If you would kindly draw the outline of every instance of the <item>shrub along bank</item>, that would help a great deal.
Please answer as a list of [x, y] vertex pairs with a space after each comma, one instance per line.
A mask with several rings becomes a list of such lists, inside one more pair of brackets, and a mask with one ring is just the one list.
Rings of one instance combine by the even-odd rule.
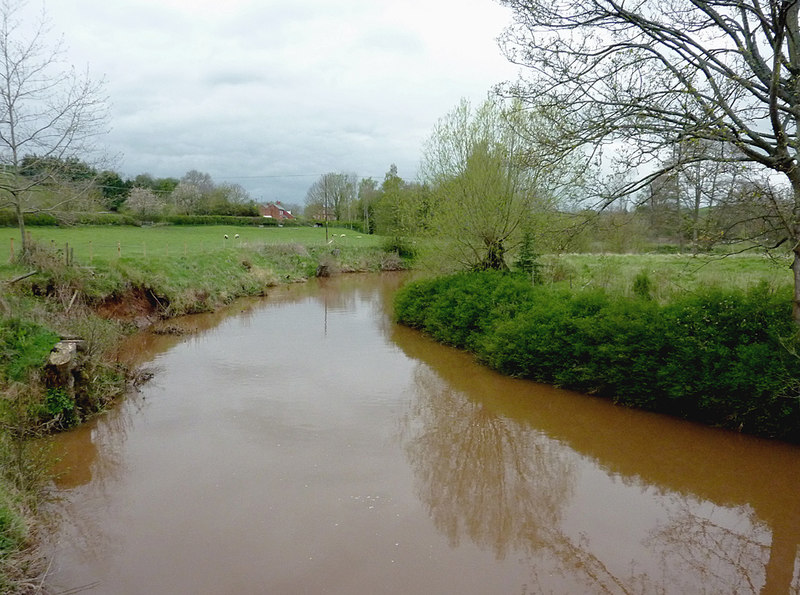
[[790, 296], [762, 285], [746, 290], [702, 289], [662, 305], [643, 297], [628, 297], [597, 291], [570, 291], [549, 286], [532, 286], [528, 280], [518, 275], [487, 272], [461, 274], [415, 282], [404, 287], [394, 299], [397, 322], [422, 330], [439, 341], [474, 352], [482, 362], [503, 373], [607, 397], [619, 403], [759, 435], [800, 443], [800, 343], [791, 316]]

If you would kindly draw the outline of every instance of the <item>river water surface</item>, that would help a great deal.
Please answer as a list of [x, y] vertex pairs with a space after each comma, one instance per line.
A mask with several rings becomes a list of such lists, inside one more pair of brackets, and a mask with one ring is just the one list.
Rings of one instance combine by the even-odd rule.
[[462, 354], [390, 322], [390, 299], [403, 276], [347, 276], [275, 289], [268, 299], [241, 302], [229, 311], [171, 321], [190, 333], [182, 336], [142, 334], [126, 345], [124, 356], [154, 365], [156, 377], [114, 410], [81, 428], [58, 437], [63, 524], [54, 541], [49, 586], [54, 592], [202, 594], [245, 593], [303, 594], [670, 593], [800, 593], [800, 449], [611, 405], [605, 401], [497, 375]]

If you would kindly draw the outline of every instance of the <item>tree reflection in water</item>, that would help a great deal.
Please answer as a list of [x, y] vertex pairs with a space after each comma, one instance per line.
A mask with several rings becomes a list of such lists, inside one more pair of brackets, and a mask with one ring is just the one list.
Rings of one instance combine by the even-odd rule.
[[583, 535], [573, 539], [564, 534], [560, 527], [564, 509], [571, 501], [575, 488], [575, 462], [573, 453], [545, 434], [520, 421], [498, 415], [479, 401], [470, 399], [444, 381], [429, 367], [420, 364], [414, 375], [416, 398], [404, 423], [404, 447], [415, 474], [417, 492], [436, 526], [448, 539], [451, 546], [456, 548], [465, 537], [481, 548], [492, 550], [499, 560], [513, 554], [525, 553], [531, 560], [531, 584], [542, 584], [534, 558], [549, 553], [557, 570], [571, 582], [576, 581], [595, 590], [626, 593], [639, 591], [646, 577], [630, 575], [627, 584], [610, 572], [599, 558], [589, 551], [587, 537]]
[[509, 552], [531, 548], [548, 541], [550, 528], [559, 524], [562, 507], [571, 497], [574, 482], [571, 464], [546, 436], [510, 419], [499, 417], [477, 402], [452, 389], [428, 367], [420, 366], [414, 374], [418, 397], [410, 413], [405, 449], [416, 474], [417, 489], [437, 528], [448, 537], [451, 546], [457, 546], [464, 535], [482, 548], [491, 549], [498, 558], [504, 558]]
[[[750, 508], [724, 509], [699, 502], [694, 499], [672, 497], [669, 506], [669, 521], [652, 531], [646, 545], [660, 553], [671, 585], [682, 585], [686, 575], [702, 576], [705, 584], [714, 585], [715, 591], [728, 593], [743, 592], [758, 593], [765, 580], [765, 569], [770, 557], [770, 532], [768, 527], [758, 519]], [[693, 585], [686, 585], [686, 589], [691, 589]]]
[[[601, 550], [602, 536], [580, 529], [566, 529], [583, 466], [596, 464], [535, 426], [533, 419], [498, 413], [498, 398], [487, 398], [487, 386], [462, 368], [462, 377], [453, 382], [451, 362], [438, 362], [449, 379], [445, 380], [431, 367], [420, 362], [414, 376], [415, 397], [402, 424], [402, 441], [416, 481], [416, 491], [438, 530], [456, 547], [466, 538], [482, 549], [490, 550], [500, 559], [519, 554], [530, 569], [529, 587], [537, 591], [565, 588], [610, 593], [753, 593], [782, 592], [792, 582], [791, 592], [797, 593], [797, 571], [779, 582], [783, 586], [777, 590], [767, 575], [774, 538], [772, 529], [747, 505], [729, 507], [657, 486], [655, 495], [657, 513], [649, 520], [650, 528], [634, 526], [642, 532], [637, 542], [620, 545], [634, 551], [635, 560], [621, 561], [622, 553]], [[633, 491], [653, 491], [639, 476], [608, 476]], [[610, 540], [630, 540], [623, 527]], [[600, 504], [588, 514], [605, 515], [604, 506]]]

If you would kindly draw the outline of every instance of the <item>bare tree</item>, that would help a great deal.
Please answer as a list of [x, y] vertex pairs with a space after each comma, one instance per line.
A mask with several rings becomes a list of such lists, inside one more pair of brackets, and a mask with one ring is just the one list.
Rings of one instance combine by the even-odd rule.
[[199, 187], [191, 182], [181, 181], [171, 194], [171, 198], [174, 204], [176, 212], [182, 214], [187, 214], [195, 212], [198, 209], [203, 197], [203, 195]]
[[356, 174], [335, 173], [331, 172], [323, 175], [307, 190], [306, 201], [307, 214], [312, 212], [312, 216], [327, 220], [340, 220], [347, 215], [356, 198], [358, 183]]
[[[68, 164], [73, 158], [85, 156], [93, 151], [92, 140], [104, 131], [107, 113], [105, 97], [102, 93], [102, 83], [93, 82], [86, 73], [81, 73], [63, 63], [63, 49], [61, 41], [49, 45], [46, 38], [50, 31], [49, 23], [44, 12], [32, 28], [21, 21], [26, 2], [19, 0], [1, 0], [0, 5], [0, 163], [3, 167], [0, 177], [0, 208], [14, 208], [21, 234], [23, 256], [29, 249], [25, 231], [24, 214], [39, 210], [32, 199], [32, 190], [59, 177], [60, 164]], [[20, 164], [26, 155], [45, 166], [34, 176], [20, 176]]]
[[[792, 245], [794, 280], [793, 317], [800, 325], [800, 168], [798, 164], [800, 108], [800, 0], [656, 0], [630, 3], [617, 0], [499, 0], [514, 10], [514, 22], [502, 40], [508, 58], [530, 68], [531, 80], [506, 88], [526, 102], [558, 106], [568, 110], [552, 123], [553, 136], [565, 151], [591, 146], [612, 148], [620, 168], [636, 175], [600, 194], [601, 206], [639, 190], [670, 168], [683, 168], [699, 160], [714, 159], [729, 162], [752, 162], [782, 176], [791, 189], [793, 204], [790, 217], [783, 222], [782, 241]], [[734, 146], [735, 151], [713, 157], [689, 151], [667, 166], [659, 166], [659, 156], [671, 145], [691, 140], [702, 140]]]
[[189, 171], [181, 178], [180, 182], [184, 184], [190, 184], [197, 188], [201, 194], [208, 194], [214, 191], [216, 187], [210, 174], [193, 169]]

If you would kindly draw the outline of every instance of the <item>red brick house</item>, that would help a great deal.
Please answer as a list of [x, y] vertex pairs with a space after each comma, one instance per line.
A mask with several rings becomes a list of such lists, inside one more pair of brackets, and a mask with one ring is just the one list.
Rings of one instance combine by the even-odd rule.
[[294, 215], [282, 205], [280, 201], [277, 201], [259, 205], [259, 212], [263, 217], [272, 218], [278, 220], [291, 219], [295, 219]]

